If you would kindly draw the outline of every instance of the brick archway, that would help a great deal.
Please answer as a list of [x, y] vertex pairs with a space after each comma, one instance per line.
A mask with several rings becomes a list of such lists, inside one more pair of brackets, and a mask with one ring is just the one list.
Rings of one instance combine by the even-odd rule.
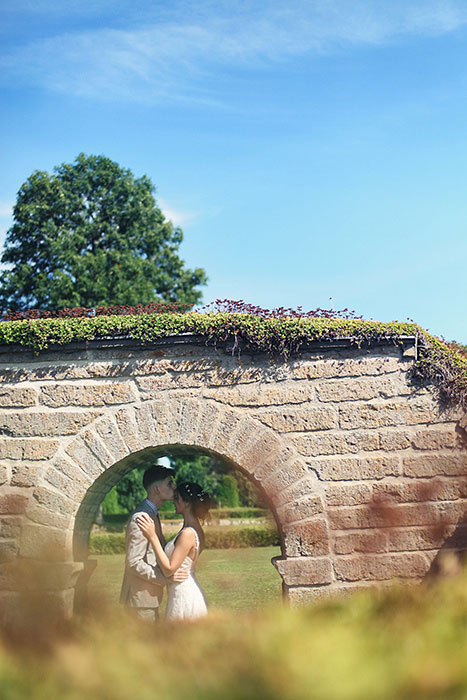
[[[319, 481], [289, 443], [258, 421], [245, 418], [238, 412], [211, 401], [200, 401], [175, 398], [168, 401], [148, 401], [140, 405], [117, 410], [113, 416], [99, 418], [85, 428], [51, 463], [46, 478], [49, 482], [55, 480], [57, 491], [64, 474], [74, 480], [73, 494], [67, 488], [67, 496], [57, 493], [55, 506], [60, 520], [47, 530], [51, 536], [44, 541], [44, 528], [34, 524], [25, 531], [29, 552], [76, 564], [74, 571], [86, 560], [89, 535], [97, 510], [105, 495], [121, 477], [136, 466], [147, 463], [163, 454], [187, 448], [212, 454], [238, 468], [256, 484], [264, 495], [275, 517], [281, 541], [282, 557], [275, 562], [283, 581], [286, 594], [293, 598], [297, 587], [312, 582], [316, 587], [331, 581], [331, 563], [329, 557], [329, 538]], [[50, 490], [39, 484], [35, 490], [26, 513], [27, 517], [39, 507], [51, 506], [43, 502], [45, 492], [50, 496]]]

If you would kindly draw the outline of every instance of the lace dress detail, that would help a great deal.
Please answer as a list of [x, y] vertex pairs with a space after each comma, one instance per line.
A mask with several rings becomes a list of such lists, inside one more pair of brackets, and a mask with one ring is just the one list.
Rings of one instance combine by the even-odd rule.
[[[180, 583], [171, 583], [167, 585], [167, 592], [168, 596], [166, 612], [165, 615], [166, 619], [193, 619], [207, 615], [207, 606], [204, 594], [195, 576], [195, 568], [199, 555], [200, 545], [198, 535], [195, 529], [190, 527], [195, 534], [196, 544], [196, 552], [194, 561], [187, 554], [180, 567], [189, 572], [188, 578], [184, 581]], [[166, 545], [164, 550], [169, 559], [172, 555], [175, 547], [176, 540], [184, 528]]]

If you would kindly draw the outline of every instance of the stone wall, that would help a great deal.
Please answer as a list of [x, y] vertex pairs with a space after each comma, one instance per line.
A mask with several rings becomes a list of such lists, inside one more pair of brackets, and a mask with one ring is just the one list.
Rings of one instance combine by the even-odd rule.
[[71, 613], [75, 586], [86, 567], [88, 534], [96, 511], [106, 492], [129, 470], [183, 445], [220, 455], [248, 475], [267, 496], [277, 522], [282, 542], [282, 557], [275, 562], [289, 600], [300, 603], [324, 593], [395, 580], [419, 581], [428, 573], [442, 548], [466, 549], [467, 457], [463, 417], [458, 410], [440, 411], [431, 388], [412, 387], [407, 375], [414, 358], [392, 346], [361, 350], [344, 349], [305, 355], [299, 360], [285, 363], [260, 356], [236, 358], [209, 347], [169, 345], [163, 348], [102, 348], [49, 351], [37, 357], [27, 353], [0, 353], [0, 609], [8, 619], [27, 596], [47, 595], [61, 614]]

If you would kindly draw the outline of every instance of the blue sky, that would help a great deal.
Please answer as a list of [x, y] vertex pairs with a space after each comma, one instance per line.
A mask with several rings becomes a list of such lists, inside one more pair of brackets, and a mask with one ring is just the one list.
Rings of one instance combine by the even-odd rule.
[[11, 209], [20, 185], [35, 169], [51, 171], [59, 162], [72, 162], [79, 153], [104, 154], [138, 175], [148, 174], [156, 186], [160, 207], [185, 233], [181, 254], [189, 267], [204, 266], [210, 278], [203, 300], [221, 298], [242, 299], [265, 307], [286, 306], [350, 308], [367, 317], [383, 321], [412, 318], [435, 334], [467, 343], [467, 274], [467, 0], [237, 0], [160, 0], [82, 0], [16, 0], [0, 9], [0, 159], [0, 240], [11, 223]]

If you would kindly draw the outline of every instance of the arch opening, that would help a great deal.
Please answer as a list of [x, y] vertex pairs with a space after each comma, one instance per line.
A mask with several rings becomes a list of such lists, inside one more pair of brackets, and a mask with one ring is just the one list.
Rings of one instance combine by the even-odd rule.
[[[89, 592], [98, 591], [116, 599], [124, 569], [123, 540], [126, 523], [133, 509], [144, 497], [142, 486], [142, 472], [162, 458], [168, 458], [175, 469], [174, 476], [177, 481], [192, 480], [202, 484], [202, 469], [206, 470], [207, 488], [213, 499], [213, 508], [209, 520], [204, 524], [206, 537], [206, 553], [201, 560], [201, 567], [216, 607], [253, 607], [252, 595], [259, 605], [281, 597], [284, 593], [284, 585], [273, 564], [273, 560], [284, 558], [284, 543], [280, 519], [275, 507], [261, 483], [232, 460], [209, 449], [194, 445], [171, 444], [151, 447], [129, 455], [113, 465], [97, 478], [87, 491], [76, 516], [73, 537], [73, 559], [82, 563], [83, 572], [76, 588], [76, 609], [83, 608]], [[119, 525], [111, 525], [112, 519], [102, 513], [102, 504], [108, 494], [132, 472], [139, 472], [140, 492], [137, 499], [118, 520]], [[121, 533], [119, 556], [101, 557], [94, 552], [89, 559], [89, 544], [93, 531], [99, 530], [98, 539], [110, 528]], [[176, 516], [173, 504], [166, 502], [159, 511], [166, 540], [173, 538], [181, 524], [181, 516]], [[239, 503], [225, 503], [220, 496], [225, 484], [225, 476], [231, 477]], [[235, 599], [221, 602], [221, 594], [226, 596], [235, 588]], [[260, 581], [264, 599], [252, 587]], [[106, 576], [107, 569], [113, 579], [110, 586]], [[253, 578], [245, 582], [247, 574]], [[116, 567], [119, 561], [121, 571]]]

